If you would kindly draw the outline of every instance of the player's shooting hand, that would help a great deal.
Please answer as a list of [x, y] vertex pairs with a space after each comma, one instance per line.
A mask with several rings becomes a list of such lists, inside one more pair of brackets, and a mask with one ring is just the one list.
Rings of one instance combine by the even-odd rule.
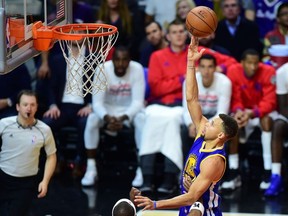
[[205, 50], [206, 49], [201, 49], [199, 53], [198, 49], [199, 39], [200, 38], [193, 36], [192, 35], [191, 40], [188, 51], [188, 67], [190, 62], [191, 63], [193, 64], [193, 67], [195, 67], [194, 63], [200, 58]]

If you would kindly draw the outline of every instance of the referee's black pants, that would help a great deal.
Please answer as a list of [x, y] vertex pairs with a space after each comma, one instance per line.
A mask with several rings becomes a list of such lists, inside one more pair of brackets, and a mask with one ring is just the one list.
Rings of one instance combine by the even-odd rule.
[[37, 176], [25, 177], [15, 177], [5, 174], [0, 168], [0, 216], [27, 216], [33, 199], [37, 194]]

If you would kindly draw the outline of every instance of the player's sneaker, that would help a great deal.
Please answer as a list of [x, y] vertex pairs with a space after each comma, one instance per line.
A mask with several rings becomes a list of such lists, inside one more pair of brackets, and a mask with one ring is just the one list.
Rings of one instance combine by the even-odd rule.
[[92, 186], [94, 185], [96, 181], [98, 176], [97, 174], [97, 170], [95, 169], [87, 169], [84, 176], [81, 180], [82, 187], [83, 186]]
[[271, 170], [264, 170], [264, 173], [262, 177], [262, 180], [259, 187], [261, 191], [262, 190], [265, 190], [269, 188], [270, 184], [270, 182]]
[[143, 178], [142, 171], [140, 167], [138, 167], [136, 171], [136, 173], [135, 177], [132, 182], [132, 186], [135, 187], [141, 187], [139, 186], [143, 185]]
[[268, 197], [271, 196], [277, 196], [279, 193], [283, 191], [282, 177], [280, 175], [274, 174], [273, 174], [270, 179], [270, 185], [266, 191], [265, 191], [264, 195]]
[[234, 169], [230, 169], [228, 175], [227, 179], [223, 182], [221, 186], [221, 190], [234, 190], [238, 188], [239, 186], [240, 188], [242, 184], [241, 180], [241, 177], [238, 170]]
[[173, 193], [176, 189], [178, 187], [174, 186], [168, 187], [164, 186], [160, 186], [157, 190], [157, 192], [162, 193], [169, 194]]
[[177, 185], [160, 185], [159, 189], [158, 187], [157, 190], [157, 191], [159, 199], [166, 199], [171, 198], [176, 191], [178, 191], [177, 189]]
[[153, 188], [151, 184], [145, 184], [145, 183], [138, 189], [141, 191], [141, 195], [146, 196], [150, 196], [153, 192]]

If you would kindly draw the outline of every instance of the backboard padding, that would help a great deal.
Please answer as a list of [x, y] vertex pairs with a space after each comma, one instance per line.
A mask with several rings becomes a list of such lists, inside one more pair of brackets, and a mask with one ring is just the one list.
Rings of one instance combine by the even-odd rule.
[[[32, 27], [34, 22], [41, 21], [46, 25], [50, 26], [63, 25], [72, 22], [72, 0], [0, 0], [0, 75], [11, 71], [31, 58], [42, 53], [33, 49]], [[51, 3], [55, 1], [55, 4]]]

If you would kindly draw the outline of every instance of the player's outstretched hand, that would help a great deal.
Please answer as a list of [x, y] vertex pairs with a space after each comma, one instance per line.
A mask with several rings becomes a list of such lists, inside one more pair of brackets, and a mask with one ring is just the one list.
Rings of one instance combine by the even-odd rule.
[[194, 36], [193, 37], [192, 35], [191, 40], [188, 51], [188, 64], [191, 60], [194, 63], [195, 62], [200, 58], [205, 50], [204, 48], [199, 51], [198, 50], [199, 38]]
[[143, 208], [143, 212], [145, 210], [153, 210], [155, 209], [154, 202], [150, 199], [148, 197], [140, 196], [135, 196], [134, 203], [136, 203], [137, 207]]

